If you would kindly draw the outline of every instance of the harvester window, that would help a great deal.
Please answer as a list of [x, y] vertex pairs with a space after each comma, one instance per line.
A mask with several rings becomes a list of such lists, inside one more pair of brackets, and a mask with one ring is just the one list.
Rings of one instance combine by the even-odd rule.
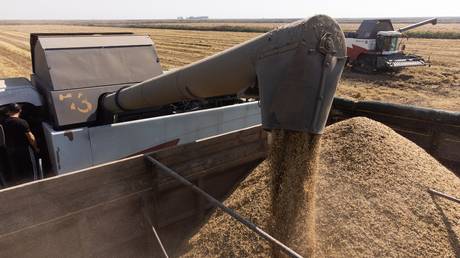
[[391, 51], [395, 51], [398, 50], [398, 38], [396, 37], [391, 37], [391, 45], [389, 50]]
[[396, 51], [398, 48], [398, 37], [384, 36], [380, 37], [379, 37], [377, 41], [377, 50], [380, 51]]

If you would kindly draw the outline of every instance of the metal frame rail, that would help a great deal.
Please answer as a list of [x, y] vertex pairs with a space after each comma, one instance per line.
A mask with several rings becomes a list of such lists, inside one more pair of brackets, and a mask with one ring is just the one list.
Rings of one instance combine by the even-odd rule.
[[154, 225], [153, 224], [151, 219], [149, 215], [146, 210], [146, 209], [143, 208], [144, 216], [147, 221], [149, 224], [151, 228], [155, 238], [160, 248], [162, 253], [165, 258], [169, 258], [169, 256], [165, 248], [157, 231]]
[[428, 189], [428, 192], [432, 194], [437, 195], [449, 200], [460, 204], [460, 199], [457, 198], [450, 195], [446, 194], [442, 192], [437, 191], [433, 189]]
[[227, 207], [222, 203], [180, 175], [157, 160], [149, 156], [145, 156], [147, 160], [151, 162], [155, 166], [169, 176], [172, 177], [195, 192], [201, 195], [206, 199], [213, 205], [219, 208], [230, 216], [250, 229], [258, 235], [279, 248], [290, 257], [301, 258], [303, 257], [264, 231], [256, 225], [250, 221], [244, 218], [233, 210]]

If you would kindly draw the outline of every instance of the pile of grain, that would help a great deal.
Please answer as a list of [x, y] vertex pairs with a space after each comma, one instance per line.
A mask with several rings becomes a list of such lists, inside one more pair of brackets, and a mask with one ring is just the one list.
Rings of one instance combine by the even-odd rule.
[[[255, 169], [251, 174], [226, 201], [226, 205], [236, 210], [244, 217], [255, 223], [273, 236], [299, 253], [306, 256], [314, 251], [315, 240], [314, 227], [314, 189], [317, 171], [317, 162], [319, 146], [319, 137], [297, 132], [274, 131], [272, 135], [273, 141], [270, 149], [269, 158]], [[273, 248], [254, 233], [221, 211], [217, 211], [203, 228], [190, 241], [189, 252], [184, 256], [189, 257], [259, 257], [280, 256], [279, 248]]]
[[[316, 256], [359, 256], [438, 256], [451, 257], [460, 256], [460, 205], [438, 197], [433, 197], [426, 192], [427, 188], [433, 188], [460, 197], [460, 179], [417, 146], [382, 124], [363, 118], [354, 118], [331, 126], [326, 129], [321, 145], [320, 169], [316, 189], [316, 208], [313, 214], [308, 207], [309, 203], [298, 203], [299, 207], [303, 207], [298, 216], [306, 218], [315, 213], [316, 223]], [[186, 256], [199, 257], [265, 257], [273, 255], [270, 245], [228, 216], [217, 211], [209, 221], [189, 242], [189, 250]], [[272, 226], [277, 221], [271, 215], [272, 206], [274, 174], [281, 168], [274, 168], [272, 162], [264, 161], [225, 202], [229, 206], [267, 231], [277, 233]], [[290, 243], [295, 251], [309, 250], [308, 234], [296, 231], [289, 237], [292, 239], [308, 237], [304, 244]], [[283, 150], [272, 148], [269, 161], [277, 157], [272, 153], [281, 153], [294, 156], [301, 153], [289, 153], [288, 148], [303, 149], [292, 142]], [[275, 135], [274, 147], [281, 146], [275, 142], [281, 137]], [[290, 215], [289, 210], [278, 211]], [[299, 227], [309, 225], [308, 221]], [[288, 191], [294, 188], [283, 188]], [[298, 141], [300, 145], [306, 141]]]
[[328, 127], [323, 137], [320, 174], [317, 186], [317, 239], [319, 256], [373, 257], [377, 256], [384, 257], [460, 257], [460, 205], [439, 197], [432, 197], [427, 191], [428, 187], [460, 197], [460, 179], [416, 145], [382, 124], [363, 118], [356, 118]]

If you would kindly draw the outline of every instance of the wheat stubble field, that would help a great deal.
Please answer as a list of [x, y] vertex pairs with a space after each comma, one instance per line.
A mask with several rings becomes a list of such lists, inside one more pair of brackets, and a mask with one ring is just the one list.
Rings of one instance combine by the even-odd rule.
[[[374, 100], [436, 108], [456, 111], [460, 111], [460, 40], [450, 39], [419, 39], [411, 38], [406, 43], [406, 51], [430, 58], [432, 66], [406, 69], [398, 74], [368, 75], [356, 74], [346, 70], [339, 86], [337, 95], [360, 100]], [[31, 70], [29, 46], [29, 33], [34, 32], [98, 32], [127, 31], [139, 34], [148, 34], [155, 42], [163, 68], [167, 70], [183, 66], [211, 55], [252, 38], [260, 34], [255, 32], [230, 32], [134, 28], [98, 27], [90, 26], [54, 25], [0, 25], [0, 78], [20, 76], [29, 77]], [[458, 24], [446, 24], [441, 28], [446, 29], [450, 26], [455, 29]]]

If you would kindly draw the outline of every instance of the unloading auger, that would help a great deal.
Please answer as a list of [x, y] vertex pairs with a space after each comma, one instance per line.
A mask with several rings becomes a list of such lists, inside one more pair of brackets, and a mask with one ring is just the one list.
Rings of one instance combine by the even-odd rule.
[[328, 16], [318, 15], [274, 30], [215, 55], [179, 69], [122, 89], [102, 97], [101, 102], [104, 109], [114, 113], [161, 106], [181, 101], [220, 96], [239, 93], [254, 87], [258, 87], [262, 113], [262, 122], [264, 129], [283, 129], [307, 132], [317, 134], [323, 132], [337, 85], [346, 61], [346, 49], [344, 35], [338, 24]]

